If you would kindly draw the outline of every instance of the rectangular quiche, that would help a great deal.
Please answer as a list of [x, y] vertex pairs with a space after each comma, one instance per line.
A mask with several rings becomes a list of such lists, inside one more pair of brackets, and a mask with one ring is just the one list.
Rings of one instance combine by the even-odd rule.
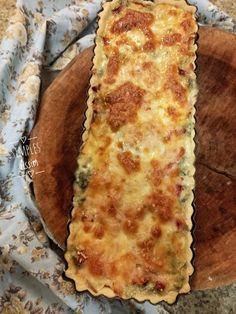
[[189, 276], [193, 273], [191, 243], [191, 222], [194, 180], [194, 105], [197, 92], [195, 70], [196, 46], [195, 41], [197, 29], [195, 18], [195, 8], [186, 4], [185, 0], [161, 0], [156, 2], [136, 0], [115, 0], [105, 3], [99, 19], [92, 73], [90, 85], [83, 143], [78, 160], [78, 167], [74, 188], [75, 194], [65, 257], [68, 264], [66, 275], [74, 280], [78, 291], [88, 290], [94, 295], [117, 296], [125, 299], [134, 298], [139, 301], [149, 300], [154, 303], [164, 300], [170, 303], [174, 302], [178, 294], [190, 291]]

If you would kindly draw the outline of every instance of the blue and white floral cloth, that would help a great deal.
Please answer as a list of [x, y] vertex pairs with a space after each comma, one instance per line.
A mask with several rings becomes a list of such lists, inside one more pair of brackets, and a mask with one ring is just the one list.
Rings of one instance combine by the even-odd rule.
[[[30, 189], [30, 169], [27, 173], [24, 157], [28, 153], [25, 149], [25, 144], [33, 126], [38, 104], [38, 100], [41, 82], [41, 75], [43, 67], [60, 70], [73, 59], [76, 54], [93, 43], [96, 16], [101, 7], [101, 0], [18, 0], [16, 14], [11, 18], [5, 36], [0, 47], [0, 313], [21, 314], [27, 313], [34, 314], [86, 313], [90, 314], [103, 313], [168, 313], [170, 308], [166, 305], [160, 305], [154, 306], [149, 303], [140, 304], [130, 301], [109, 300], [103, 297], [94, 298], [87, 293], [76, 293], [74, 285], [63, 277], [64, 261], [56, 251], [51, 249], [48, 238], [42, 225], [37, 207], [32, 197]], [[217, 25], [233, 30], [234, 26], [232, 20], [206, 0], [188, 1], [197, 5], [199, 9], [199, 22]], [[189, 296], [183, 296], [179, 302], [183, 306]]]

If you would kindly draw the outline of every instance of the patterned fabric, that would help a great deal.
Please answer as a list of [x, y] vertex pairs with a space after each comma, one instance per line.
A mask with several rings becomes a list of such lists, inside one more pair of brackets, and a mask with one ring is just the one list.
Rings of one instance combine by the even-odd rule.
[[[64, 279], [63, 274], [65, 265], [63, 259], [57, 251], [51, 247], [30, 189], [31, 177], [34, 171], [34, 164], [29, 164], [25, 161], [31, 149], [36, 154], [43, 148], [38, 146], [32, 147], [28, 146], [29, 135], [34, 123], [37, 107], [43, 67], [60, 70], [79, 52], [93, 43], [95, 26], [94, 21], [101, 5], [100, 0], [59, 0], [18, 0], [16, 14], [12, 17], [4, 39], [1, 44], [0, 51], [0, 198], [0, 313], [21, 314], [28, 313], [32, 314], [73, 313], [134, 313], [138, 311], [146, 313], [168, 313], [168, 308], [160, 305], [154, 306], [147, 302], [141, 305], [134, 302], [111, 301], [103, 297], [94, 298], [87, 293], [76, 293], [73, 283]], [[189, 1], [197, 4], [200, 10], [199, 15], [200, 21], [219, 24], [233, 30], [233, 24], [230, 18], [219, 12], [206, 1]], [[39, 171], [33, 175], [40, 175]]]

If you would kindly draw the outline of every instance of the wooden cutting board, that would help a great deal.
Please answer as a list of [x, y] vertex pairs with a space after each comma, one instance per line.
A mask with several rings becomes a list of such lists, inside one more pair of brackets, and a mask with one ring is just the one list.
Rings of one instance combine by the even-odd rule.
[[[232, 34], [211, 28], [201, 28], [199, 32], [197, 69], [199, 90], [199, 97], [196, 106], [196, 176], [194, 228], [195, 270], [192, 280], [192, 289], [202, 289], [221, 286], [236, 281], [236, 52], [236, 37]], [[39, 175], [34, 175], [33, 180], [35, 196], [43, 219], [56, 242], [63, 248], [67, 234], [67, 223], [73, 195], [73, 181], [82, 130], [83, 116], [86, 105], [86, 93], [88, 86], [93, 51], [91, 47], [74, 59], [49, 87], [44, 94], [38, 112], [37, 121], [31, 135], [41, 148], [41, 153], [37, 155], [38, 165], [35, 170], [45, 170]], [[30, 156], [32, 161], [36, 156]]]

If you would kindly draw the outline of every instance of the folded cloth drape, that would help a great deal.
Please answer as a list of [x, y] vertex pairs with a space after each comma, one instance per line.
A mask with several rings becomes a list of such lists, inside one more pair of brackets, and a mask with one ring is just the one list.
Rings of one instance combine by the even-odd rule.
[[[161, 305], [156, 306], [146, 303], [139, 305], [134, 302], [111, 301], [103, 297], [93, 298], [87, 293], [76, 293], [73, 283], [63, 278], [64, 261], [50, 246], [40, 219], [39, 213], [30, 193], [30, 174], [24, 162], [24, 158], [28, 153], [25, 147], [35, 119], [41, 82], [42, 67], [50, 67], [53, 63], [56, 68], [61, 68], [68, 62], [73, 55], [65, 52], [63, 58], [56, 60], [74, 41], [75, 53], [91, 45], [94, 37], [94, 21], [101, 6], [101, 0], [18, 0], [15, 16], [10, 19], [10, 23], [0, 47], [0, 211], [0, 313], [48, 313], [124, 313], [130, 313], [139, 309], [147, 313], [167, 313]], [[220, 13], [214, 7], [206, 11], [206, 1], [191, 1], [194, 3], [198, 2], [199, 8], [206, 13], [200, 16], [202, 21], [215, 21], [216, 18], [229, 27], [233, 26], [231, 20]]]

